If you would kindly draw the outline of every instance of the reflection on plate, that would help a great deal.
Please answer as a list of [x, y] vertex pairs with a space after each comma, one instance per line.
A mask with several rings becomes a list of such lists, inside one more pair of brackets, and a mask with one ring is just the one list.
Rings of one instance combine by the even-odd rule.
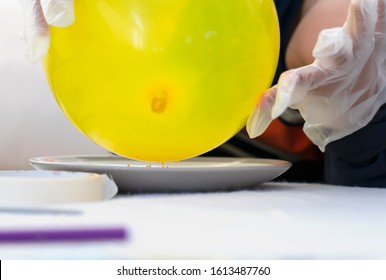
[[30, 159], [31, 165], [40, 170], [56, 170], [89, 172], [110, 174], [118, 186], [120, 192], [161, 192], [210, 191], [229, 190], [246, 188], [256, 186], [273, 179], [285, 172], [292, 164], [286, 161], [254, 158], [199, 157], [195, 158], [173, 163], [160, 164], [137, 161], [117, 156], [101, 155], [80, 155], [78, 156], [40, 157]]

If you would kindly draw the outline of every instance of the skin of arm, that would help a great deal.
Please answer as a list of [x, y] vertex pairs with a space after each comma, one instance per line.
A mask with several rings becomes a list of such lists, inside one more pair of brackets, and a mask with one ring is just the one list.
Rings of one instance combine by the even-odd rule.
[[290, 69], [299, 67], [310, 64], [314, 61], [314, 57], [311, 55], [319, 34], [322, 29], [326, 29], [343, 25], [346, 19], [350, 0], [304, 0], [302, 6], [299, 22], [295, 29], [288, 46], [285, 58], [287, 67]]

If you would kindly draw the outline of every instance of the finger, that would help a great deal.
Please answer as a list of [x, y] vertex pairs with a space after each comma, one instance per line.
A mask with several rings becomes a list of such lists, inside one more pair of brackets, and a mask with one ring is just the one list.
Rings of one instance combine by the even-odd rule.
[[74, 0], [41, 0], [41, 2], [43, 13], [48, 24], [51, 25], [61, 27], [66, 27], [74, 22]]
[[296, 104], [302, 101], [305, 97], [308, 92], [316, 88], [320, 85], [327, 82], [331, 76], [331, 72], [326, 71], [317, 64], [313, 63], [314, 64], [309, 65], [299, 68], [287, 71], [282, 74], [279, 79], [275, 103], [272, 109], [272, 118], [276, 118], [280, 116], [288, 107], [296, 107]]
[[313, 51], [313, 55], [316, 59], [318, 64], [324, 68], [336, 71], [344, 71], [345, 66], [351, 64], [353, 59], [353, 48], [352, 41], [350, 37], [344, 29], [339, 27], [340, 28], [334, 28], [322, 30], [319, 35], [317, 42]]
[[348, 15], [347, 19], [344, 25], [344, 28], [353, 40], [353, 46], [359, 46], [365, 44], [365, 45], [371, 42], [374, 35], [378, 12], [377, 11], [378, 7], [377, 0], [352, 0], [350, 3]]
[[265, 92], [259, 102], [250, 116], [247, 122], [246, 127], [247, 132], [250, 138], [254, 138], [261, 135], [267, 128], [272, 121], [271, 113], [273, 105], [275, 101], [276, 92], [277, 88], [274, 86]]
[[22, 1], [23, 9], [23, 14], [22, 27], [20, 35], [23, 46], [23, 50], [28, 61], [32, 63], [35, 63], [41, 60], [47, 52], [49, 47], [49, 28], [47, 23], [45, 20], [39, 0], [30, 0], [26, 1]]
[[384, 34], [386, 33], [386, 0], [378, 0], [378, 17], [376, 27], [376, 32], [378, 32]]

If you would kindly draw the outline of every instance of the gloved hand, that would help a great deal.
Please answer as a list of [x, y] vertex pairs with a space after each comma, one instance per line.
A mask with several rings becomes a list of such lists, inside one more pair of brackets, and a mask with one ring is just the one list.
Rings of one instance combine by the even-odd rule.
[[304, 131], [311, 141], [323, 151], [326, 145], [331, 142], [346, 136], [367, 125], [372, 119], [377, 111], [386, 101], [386, 0], [351, 0], [347, 19], [343, 27], [323, 30], [320, 34], [313, 52], [315, 59], [313, 64], [284, 72], [281, 76], [277, 85], [267, 91], [249, 118], [247, 125], [248, 134], [252, 139], [262, 134], [272, 120], [280, 116], [288, 107], [299, 110], [305, 121]]
[[26, 57], [31, 63], [35, 63], [41, 60], [45, 55], [48, 50], [50, 37], [49, 30], [49, 25], [64, 27], [70, 25], [74, 20], [74, 0], [20, 0], [23, 11], [22, 21], [21, 38], [23, 45], [23, 49]]

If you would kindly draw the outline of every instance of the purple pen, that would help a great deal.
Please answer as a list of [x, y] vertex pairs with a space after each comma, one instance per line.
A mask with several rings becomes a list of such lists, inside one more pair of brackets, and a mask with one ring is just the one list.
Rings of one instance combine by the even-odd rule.
[[84, 242], [107, 241], [122, 241], [128, 239], [128, 233], [125, 228], [120, 227], [102, 228], [95, 227], [93, 228], [75, 228], [53, 229], [39, 229], [17, 230], [0, 230], [0, 244], [9, 243], [15, 243], [56, 242]]

